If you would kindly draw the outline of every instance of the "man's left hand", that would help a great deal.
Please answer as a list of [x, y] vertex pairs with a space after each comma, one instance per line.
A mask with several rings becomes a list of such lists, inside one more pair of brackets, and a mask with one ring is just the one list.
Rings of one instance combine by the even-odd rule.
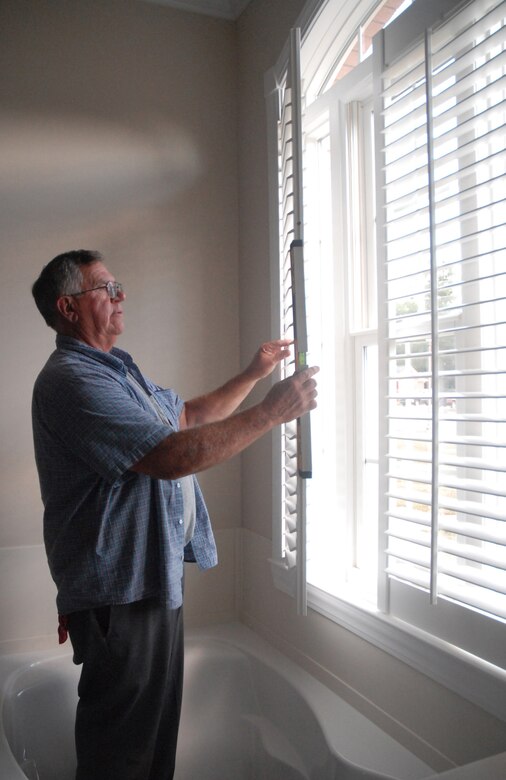
[[289, 348], [293, 341], [286, 339], [279, 339], [267, 342], [261, 345], [247, 369], [247, 373], [251, 375], [254, 379], [259, 380], [270, 375], [272, 372], [281, 361], [289, 357], [291, 353]]

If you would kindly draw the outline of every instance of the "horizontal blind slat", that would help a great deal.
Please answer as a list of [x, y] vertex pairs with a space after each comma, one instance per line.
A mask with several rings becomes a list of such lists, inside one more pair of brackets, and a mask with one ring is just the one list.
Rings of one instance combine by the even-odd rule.
[[[441, 517], [439, 526], [441, 531], [455, 534], [482, 542], [496, 544], [506, 546], [506, 524], [502, 524], [498, 530], [490, 530], [489, 526], [480, 525], [463, 521], [452, 521], [445, 517]], [[399, 507], [389, 509], [390, 516], [394, 521], [398, 520], [404, 523], [412, 523], [430, 528], [430, 520], [425, 513], [417, 512]], [[494, 529], [500, 524], [494, 523]]]

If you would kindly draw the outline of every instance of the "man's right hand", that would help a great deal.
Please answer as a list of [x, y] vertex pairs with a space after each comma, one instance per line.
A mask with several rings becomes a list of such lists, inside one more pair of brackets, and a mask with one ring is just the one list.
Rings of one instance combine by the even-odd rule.
[[317, 383], [313, 377], [320, 369], [314, 366], [302, 370], [275, 384], [266, 396], [262, 403], [265, 413], [277, 424], [288, 422], [301, 416], [316, 407]]

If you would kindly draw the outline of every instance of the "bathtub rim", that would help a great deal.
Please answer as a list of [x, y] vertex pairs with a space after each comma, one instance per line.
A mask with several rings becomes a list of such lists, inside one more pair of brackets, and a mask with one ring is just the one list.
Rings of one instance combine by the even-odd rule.
[[67, 645], [65, 648], [38, 649], [33, 651], [25, 651], [0, 655], [0, 779], [5, 780], [28, 780], [13, 754], [5, 732], [3, 717], [6, 700], [11, 694], [17, 679], [29, 668], [63, 658], [73, 656]]

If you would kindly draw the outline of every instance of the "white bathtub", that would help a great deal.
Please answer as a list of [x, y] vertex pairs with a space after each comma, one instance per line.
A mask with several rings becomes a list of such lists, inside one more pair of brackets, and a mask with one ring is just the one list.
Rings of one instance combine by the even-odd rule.
[[[435, 776], [428, 767], [328, 689], [242, 626], [231, 625], [200, 631], [188, 631], [186, 645], [185, 689], [176, 774], [176, 780], [365, 780], [382, 780], [393, 777], [399, 780], [419, 780]], [[73, 740], [73, 726], [79, 668], [74, 666], [69, 653], [35, 652], [0, 657], [1, 714], [0, 729], [0, 780], [73, 780], [75, 763]], [[439, 780], [504, 780], [506, 776], [506, 755], [439, 775]]]

